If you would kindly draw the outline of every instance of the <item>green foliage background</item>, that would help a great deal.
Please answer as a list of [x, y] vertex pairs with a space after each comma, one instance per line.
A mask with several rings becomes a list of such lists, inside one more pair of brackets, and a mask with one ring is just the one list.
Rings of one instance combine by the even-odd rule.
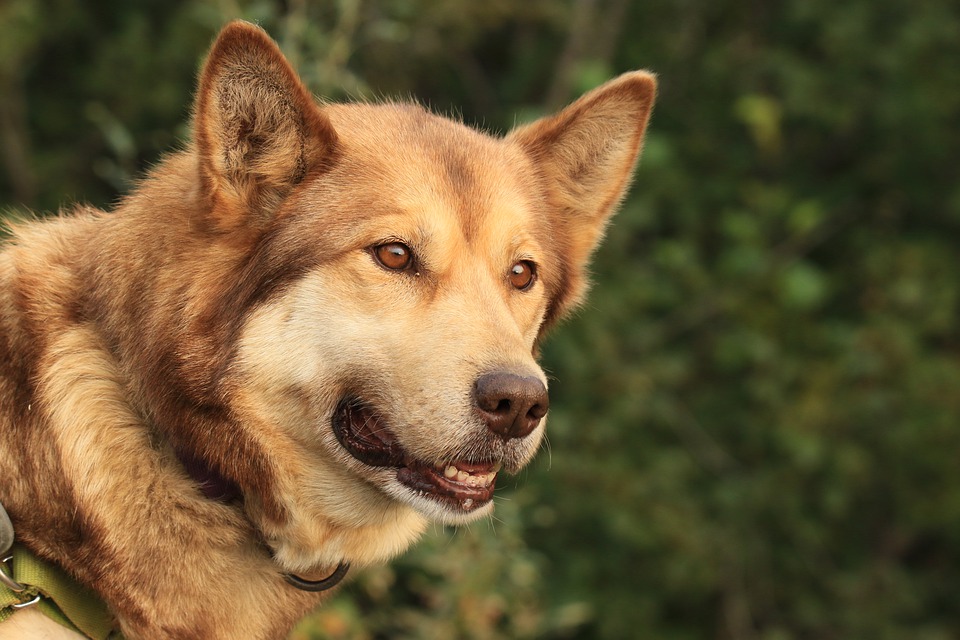
[[556, 107], [620, 71], [646, 67], [661, 75], [661, 95], [634, 188], [595, 262], [596, 285], [583, 312], [552, 335], [543, 360], [554, 379], [549, 449], [499, 497], [496, 519], [459, 531], [437, 528], [415, 549], [387, 567], [367, 571], [294, 633], [296, 638], [390, 638], [943, 639], [960, 637], [960, 225], [960, 5], [949, 0], [797, 0], [745, 3], [732, 0], [532, 0], [142, 1], [4, 0], [0, 7], [0, 203], [7, 216], [25, 208], [49, 211], [77, 199], [109, 206], [151, 162], [188, 135], [189, 102], [198, 63], [218, 27], [234, 16], [258, 21], [276, 37], [314, 91], [330, 99], [415, 95], [434, 108], [497, 132]]

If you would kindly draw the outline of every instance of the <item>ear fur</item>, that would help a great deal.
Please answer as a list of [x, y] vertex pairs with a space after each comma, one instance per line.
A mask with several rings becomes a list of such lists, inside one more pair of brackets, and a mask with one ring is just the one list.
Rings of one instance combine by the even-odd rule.
[[328, 119], [317, 106], [273, 40], [260, 28], [242, 21], [234, 21], [224, 27], [211, 49], [201, 73], [195, 111], [194, 128], [205, 192], [210, 199], [217, 226], [225, 230], [268, 219], [288, 192], [308, 174], [329, 162], [337, 144], [336, 135]]
[[588, 93], [556, 115], [546, 117], [511, 132], [507, 138], [521, 145], [534, 160], [545, 179], [552, 219], [560, 250], [558, 254], [564, 272], [542, 327], [547, 328], [579, 302], [586, 290], [586, 269], [590, 256], [602, 238], [607, 222], [619, 205], [629, 185], [656, 96], [656, 79], [651, 73], [636, 71], [621, 75]]

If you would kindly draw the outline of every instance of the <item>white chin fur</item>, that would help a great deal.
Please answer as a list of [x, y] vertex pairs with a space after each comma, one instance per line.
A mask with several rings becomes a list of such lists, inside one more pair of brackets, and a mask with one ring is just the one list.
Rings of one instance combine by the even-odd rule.
[[409, 506], [426, 519], [439, 524], [458, 526], [467, 524], [491, 515], [494, 508], [493, 499], [485, 504], [469, 511], [459, 510], [444, 503], [423, 495], [395, 480], [391, 480], [384, 488], [385, 492], [397, 501]]
[[367, 522], [362, 534], [356, 531], [324, 539], [321, 545], [300, 545], [282, 538], [270, 542], [278, 569], [296, 574], [312, 572], [319, 568], [332, 568], [342, 561], [350, 562], [356, 567], [385, 562], [405, 551], [422, 533], [429, 522], [454, 526], [464, 525], [490, 516], [494, 509], [493, 500], [467, 512], [423, 495], [396, 480], [394, 470], [380, 470], [376, 477], [367, 480], [380, 489], [395, 506], [389, 510], [392, 515], [377, 523]]

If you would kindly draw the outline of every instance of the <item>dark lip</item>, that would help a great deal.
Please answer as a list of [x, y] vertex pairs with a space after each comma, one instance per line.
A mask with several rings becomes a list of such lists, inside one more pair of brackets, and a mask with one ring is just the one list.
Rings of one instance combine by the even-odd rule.
[[367, 465], [375, 467], [396, 467], [403, 466], [406, 454], [393, 432], [386, 428], [376, 413], [357, 398], [351, 396], [340, 401], [333, 416], [332, 424], [334, 433], [338, 441], [353, 457]]
[[497, 476], [487, 486], [472, 486], [444, 476], [443, 469], [447, 466], [452, 465], [463, 471], [476, 474], [492, 473], [496, 467], [493, 461], [454, 460], [447, 465], [436, 465], [415, 459], [406, 452], [393, 432], [377, 411], [355, 396], [348, 396], [340, 401], [332, 417], [333, 432], [341, 446], [354, 458], [365, 465], [378, 468], [396, 468], [396, 480], [419, 494], [463, 512], [473, 511], [489, 502], [493, 496]]

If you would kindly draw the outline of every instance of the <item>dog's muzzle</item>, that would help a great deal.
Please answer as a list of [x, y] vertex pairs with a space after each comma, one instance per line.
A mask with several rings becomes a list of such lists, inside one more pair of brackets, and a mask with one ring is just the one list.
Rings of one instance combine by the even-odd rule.
[[[527, 377], [509, 372], [494, 372], [479, 376], [472, 389], [473, 410], [489, 432], [461, 449], [470, 453], [439, 462], [421, 460], [404, 448], [388, 420], [372, 406], [357, 396], [346, 396], [338, 405], [332, 417], [333, 432], [341, 446], [357, 460], [370, 468], [396, 468], [396, 480], [419, 496], [441, 504], [461, 514], [473, 512], [490, 502], [493, 497], [497, 476], [503, 465], [505, 452], [536, 429], [547, 412], [549, 404], [545, 385], [536, 377]], [[521, 466], [511, 459], [512, 470]]]

